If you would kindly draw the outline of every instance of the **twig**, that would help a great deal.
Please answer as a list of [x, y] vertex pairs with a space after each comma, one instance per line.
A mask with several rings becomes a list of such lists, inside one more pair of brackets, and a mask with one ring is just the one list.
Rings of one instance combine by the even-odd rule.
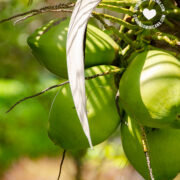
[[[48, 91], [53, 89], [64, 85], [69, 83], [69, 81], [67, 81], [63, 82], [63, 83], [51, 86], [38, 93], [35, 94], [24, 98], [18, 101], [5, 112], [8, 113], [13, 109], [19, 104], [24, 101], [38, 96], [43, 94]], [[122, 68], [117, 68], [117, 69], [104, 72], [104, 73], [93, 75], [94, 76], [85, 77], [86, 80], [88, 80], [101, 76], [107, 75], [113, 73], [121, 73], [125, 70]]]
[[118, 69], [111, 70], [101, 73], [91, 76], [87, 77], [84, 78], [87, 80], [93, 79], [97, 77], [106, 75], [111, 74], [118, 73], [122, 73], [124, 70], [124, 68], [116, 68]]
[[41, 13], [54, 12], [70, 12], [71, 14], [72, 10], [64, 9], [54, 9], [52, 10], [47, 10], [35, 13], [31, 14], [19, 19], [13, 23], [16, 24], [27, 19], [36, 15], [43, 14]]
[[20, 17], [25, 16], [25, 15], [38, 12], [38, 10], [30, 10], [32, 11], [28, 11], [24, 13], [17, 14], [8, 18], [7, 18], [0, 20], [0, 23], [3, 23], [14, 19]]
[[66, 153], [66, 149], [65, 151], [64, 149], [62, 159], [60, 165], [59, 172], [57, 180], [60, 180], [61, 173], [63, 164], [65, 157]]
[[46, 12], [67, 12], [72, 13], [72, 10], [66, 9], [55, 9], [53, 10], [49, 10]]
[[36, 15], [41, 14], [39, 13], [32, 13], [34, 14], [30, 14], [26, 16], [15, 21], [14, 24], [15, 25], [20, 22], [25, 20]]
[[18, 101], [12, 106], [10, 108], [6, 113], [8, 113], [13, 109], [15, 109], [13, 108], [19, 104], [24, 101], [38, 96], [41, 95], [50, 90], [64, 85], [69, 83], [69, 81], [67, 81], [63, 82], [63, 83], [51, 86], [48, 88], [47, 88], [40, 92], [30, 96], [24, 98]]
[[148, 168], [149, 172], [149, 173], [151, 180], [155, 180], [153, 174], [151, 166], [151, 163], [149, 153], [149, 149], [147, 139], [145, 130], [143, 126], [141, 124], [140, 126], [142, 134], [142, 142], [143, 148], [145, 155]]
[[22, 13], [17, 14], [8, 18], [0, 20], [0, 23], [6, 22], [14, 19], [20, 17], [25, 16], [27, 15], [36, 13], [39, 14], [43, 12], [47, 12], [51, 10], [61, 9], [65, 9], [70, 8], [74, 6], [74, 3], [66, 3], [68, 4], [59, 3], [59, 4], [52, 6], [46, 6], [39, 9], [35, 9]]

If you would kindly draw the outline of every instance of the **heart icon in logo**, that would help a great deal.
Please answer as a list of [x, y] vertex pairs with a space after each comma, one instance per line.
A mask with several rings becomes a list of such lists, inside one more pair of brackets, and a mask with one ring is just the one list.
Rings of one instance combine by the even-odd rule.
[[154, 9], [150, 10], [146, 8], [143, 10], [143, 14], [147, 20], [149, 20], [155, 17], [156, 15], [156, 10]]

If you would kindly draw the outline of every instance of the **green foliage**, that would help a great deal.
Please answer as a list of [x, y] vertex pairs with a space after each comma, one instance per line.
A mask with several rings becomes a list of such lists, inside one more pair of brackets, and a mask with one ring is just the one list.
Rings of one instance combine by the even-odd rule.
[[0, 107], [2, 107], [0, 113], [1, 113], [0, 118], [0, 169], [4, 168], [9, 165], [9, 163], [13, 160], [23, 156], [35, 157], [45, 155], [55, 155], [59, 150], [49, 139], [47, 134], [48, 118], [49, 109], [51, 102], [54, 93], [50, 94], [42, 98], [35, 99], [28, 101], [23, 104], [19, 105], [16, 109], [8, 114], [5, 114], [5, 112], [10, 106], [14, 102], [26, 95], [30, 93], [27, 86], [25, 86], [19, 81], [12, 80], [8, 80], [4, 79], [5, 80], [0, 80], [0, 85], [1, 89], [0, 94]]
[[[58, 82], [55, 76], [49, 73], [38, 64], [31, 54], [26, 42], [28, 35], [43, 23], [44, 19], [40, 18], [38, 19], [34, 19], [30, 22], [15, 25], [11, 22], [0, 24], [0, 173], [14, 161], [23, 156], [36, 157], [46, 155], [56, 155], [61, 150], [51, 142], [48, 137], [47, 132], [49, 111], [54, 94], [53, 92], [41, 97], [27, 101], [20, 105], [14, 110], [7, 114], [5, 112], [18, 100], [24, 97], [35, 93], [49, 86]], [[7, 17], [11, 14], [28, 10], [27, 1], [20, 1], [15, 0], [11, 1], [0, 1], [1, 18]], [[33, 5], [34, 7], [37, 3], [37, 1]]]

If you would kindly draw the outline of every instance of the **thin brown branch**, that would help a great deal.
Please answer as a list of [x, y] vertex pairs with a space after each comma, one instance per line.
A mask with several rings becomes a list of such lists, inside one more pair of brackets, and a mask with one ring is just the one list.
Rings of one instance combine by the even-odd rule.
[[41, 13], [32, 13], [34, 14], [30, 14], [15, 21], [14, 24], [14, 25], [23, 21], [27, 19], [36, 15], [40, 14]]
[[27, 15], [27, 14], [36, 13], [39, 11], [37, 10], [30, 10], [32, 11], [28, 11], [24, 13], [17, 14], [8, 18], [7, 18], [0, 20], [0, 23], [3, 23], [14, 19], [20, 17]]
[[38, 96], [41, 95], [50, 90], [64, 85], [69, 83], [69, 81], [66, 81], [64, 82], [63, 83], [51, 86], [48, 88], [47, 88], [40, 92], [30, 96], [24, 98], [18, 101], [12, 106], [11, 106], [7, 112], [5, 113], [9, 113], [12, 109], [15, 109], [13, 108], [19, 104], [24, 101]]
[[56, 9], [52, 10], [45, 11], [48, 12], [67, 12], [72, 13], [72, 10], [66, 9]]
[[49, 12], [70, 12], [71, 14], [72, 10], [66, 9], [54, 9], [52, 10], [47, 10], [35, 13], [28, 15], [19, 19], [14, 22], [14, 24], [16, 24], [25, 20], [31, 17], [41, 14]]
[[112, 70], [101, 73], [91, 76], [87, 77], [84, 78], [87, 80], [93, 79], [97, 77], [106, 75], [116, 73], [122, 73], [124, 70], [124, 68], [119, 68]]
[[64, 9], [70, 8], [74, 6], [74, 3], [70, 3], [62, 4], [64, 3], [59, 3], [59, 4], [52, 6], [46, 6], [39, 9], [35, 9], [22, 13], [17, 14], [8, 18], [7, 18], [0, 20], [0, 23], [6, 22], [12, 20], [16, 18], [25, 16], [31, 14], [35, 14], [35, 13], [39, 14], [44, 12], [48, 12], [48, 10]]
[[57, 180], [60, 180], [61, 173], [63, 164], [65, 157], [66, 153], [66, 149], [65, 151], [64, 149], [62, 159], [60, 165], [59, 172]]
[[[19, 104], [24, 101], [38, 96], [43, 94], [48, 91], [53, 89], [64, 85], [69, 83], [69, 81], [66, 81], [60, 84], [54, 85], [47, 88], [40, 92], [30, 96], [24, 98], [18, 101], [5, 112], [8, 113], [13, 109]], [[121, 73], [125, 70], [123, 68], [119, 69], [121, 68], [117, 68], [117, 69], [104, 72], [104, 73], [97, 74], [92, 76], [86, 77], [84, 78], [87, 80], [93, 79], [97, 77], [107, 75], [113, 73]]]

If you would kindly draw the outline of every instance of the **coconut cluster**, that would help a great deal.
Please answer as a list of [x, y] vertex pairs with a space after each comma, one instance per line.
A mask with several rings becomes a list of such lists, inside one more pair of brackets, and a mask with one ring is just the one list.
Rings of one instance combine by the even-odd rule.
[[[119, 81], [119, 88], [117, 85], [114, 74], [106, 73], [119, 68], [114, 62], [120, 48], [113, 39], [94, 25], [88, 25], [85, 45], [85, 75], [95, 77], [86, 81], [87, 111], [91, 136], [93, 145], [99, 144], [108, 138], [117, 128], [121, 122], [121, 136], [123, 148], [128, 159], [137, 170], [146, 180], [150, 179], [149, 169], [146, 160], [145, 152], [143, 148], [142, 126], [146, 132], [147, 149], [153, 174], [156, 180], [172, 180], [180, 170], [180, 143], [179, 145], [180, 136], [180, 61], [173, 56], [166, 52], [161, 50], [149, 50], [142, 52], [136, 54], [130, 61]], [[48, 134], [52, 141], [56, 144], [67, 150], [88, 148], [89, 145], [78, 118], [74, 105], [69, 85], [67, 84], [58, 90], [50, 113]], [[28, 43], [31, 48], [33, 53], [40, 63], [53, 73], [67, 80], [66, 49], [66, 41], [69, 19], [62, 20], [53, 20], [33, 33], [28, 39]], [[120, 111], [125, 113], [124, 117], [121, 121], [116, 105], [115, 96], [119, 90], [119, 97]], [[95, 76], [103, 73], [107, 75], [101, 76]]]
[[[155, 179], [160, 180], [172, 180], [180, 171], [180, 158], [179, 154], [180, 150], [180, 142], [179, 144], [180, 136], [180, 94], [180, 61], [173, 56], [163, 51], [152, 50], [138, 54], [132, 61], [123, 75], [121, 80], [119, 89], [120, 95], [120, 101], [127, 114], [124, 119], [124, 122], [121, 127], [121, 136], [123, 148], [127, 157], [131, 163], [142, 176], [147, 180], [151, 180], [148, 166], [145, 154], [147, 150], [151, 161], [149, 162]], [[145, 139], [147, 148], [145, 151], [143, 145]], [[145, 137], [143, 137], [142, 126], [145, 131]]]

